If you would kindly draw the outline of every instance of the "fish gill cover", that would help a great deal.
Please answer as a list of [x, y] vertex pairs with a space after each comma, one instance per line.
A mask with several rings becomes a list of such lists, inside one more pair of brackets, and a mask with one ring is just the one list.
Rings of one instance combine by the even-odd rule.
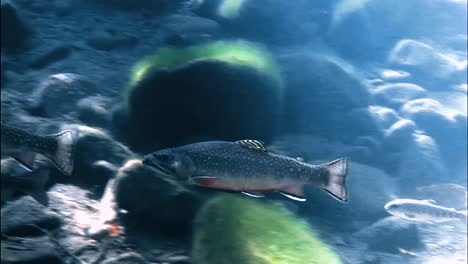
[[238, 65], [251, 67], [270, 76], [282, 89], [283, 83], [280, 71], [278, 66], [270, 54], [264, 49], [252, 43], [245, 41], [217, 41], [217, 42], [202, 44], [179, 49], [171, 48], [162, 48], [154, 55], [142, 60], [135, 65], [132, 71], [130, 79], [130, 89], [137, 85], [143, 79], [147, 73], [156, 68], [171, 67], [176, 67], [186, 63], [201, 60], [216, 60]]
[[342, 263], [339, 257], [327, 245], [323, 243], [310, 226], [297, 218], [284, 208], [263, 202], [227, 194], [218, 196], [207, 202], [197, 215], [195, 221], [195, 232], [192, 251], [194, 263], [214, 264], [231, 263], [258, 264], [317, 264], [321, 263], [334, 264]]

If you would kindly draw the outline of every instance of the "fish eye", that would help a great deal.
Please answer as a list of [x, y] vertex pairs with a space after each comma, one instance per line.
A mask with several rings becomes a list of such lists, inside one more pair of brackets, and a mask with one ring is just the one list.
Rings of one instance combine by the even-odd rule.
[[163, 162], [168, 162], [170, 160], [170, 156], [166, 154], [162, 154], [158, 156], [158, 159]]

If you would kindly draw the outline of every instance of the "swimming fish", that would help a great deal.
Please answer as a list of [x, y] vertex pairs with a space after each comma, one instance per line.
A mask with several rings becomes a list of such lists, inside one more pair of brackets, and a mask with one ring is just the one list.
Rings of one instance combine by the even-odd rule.
[[143, 160], [143, 164], [164, 172], [190, 184], [221, 190], [239, 192], [256, 197], [263, 197], [263, 191], [277, 191], [289, 198], [301, 201], [305, 201], [303, 190], [303, 185], [311, 185], [322, 189], [341, 202], [346, 202], [348, 198], [345, 182], [348, 168], [348, 159], [344, 158], [320, 165], [312, 165], [297, 159], [272, 153], [267, 150], [262, 142], [254, 140], [241, 140], [236, 142], [216, 141], [201, 142], [174, 148], [159, 150], [145, 156]]
[[44, 187], [49, 179], [49, 168], [41, 168], [32, 172], [23, 167], [13, 158], [1, 159], [1, 202], [2, 204], [6, 202], [11, 201], [23, 195], [30, 195], [41, 204], [46, 205], [48, 204], [48, 198]]
[[467, 211], [458, 211], [452, 208], [448, 208], [440, 206], [433, 200], [425, 200], [403, 199], [398, 199], [387, 203], [384, 207], [387, 212], [393, 215], [409, 220], [417, 221], [434, 222], [445, 222], [449, 221], [458, 220], [467, 221]]
[[2, 157], [5, 155], [10, 156], [15, 159], [32, 172], [36, 153], [41, 154], [47, 158], [65, 175], [71, 175], [73, 171], [74, 161], [74, 152], [77, 139], [77, 132], [73, 130], [67, 130], [54, 135], [40, 136], [23, 129], [13, 127], [6, 125], [2, 121], [1, 126], [1, 151]]

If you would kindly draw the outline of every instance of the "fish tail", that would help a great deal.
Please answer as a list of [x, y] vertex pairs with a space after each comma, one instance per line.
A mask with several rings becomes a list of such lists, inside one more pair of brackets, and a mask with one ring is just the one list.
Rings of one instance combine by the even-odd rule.
[[467, 210], [463, 210], [465, 211], [458, 211], [459, 215], [459, 219], [465, 222], [467, 222], [468, 214], [467, 215]]
[[67, 130], [51, 136], [48, 136], [54, 139], [57, 143], [57, 147], [55, 148], [55, 152], [46, 154], [46, 155], [57, 168], [63, 173], [68, 176], [72, 174], [74, 167], [74, 155], [78, 136], [77, 131], [73, 130]]
[[341, 158], [321, 165], [320, 164], [321, 168], [325, 170], [326, 176], [325, 180], [321, 187], [324, 191], [328, 192], [331, 196], [337, 199], [342, 202], [347, 202], [348, 198], [347, 190], [346, 185], [346, 178], [348, 170], [348, 166], [349, 158]]

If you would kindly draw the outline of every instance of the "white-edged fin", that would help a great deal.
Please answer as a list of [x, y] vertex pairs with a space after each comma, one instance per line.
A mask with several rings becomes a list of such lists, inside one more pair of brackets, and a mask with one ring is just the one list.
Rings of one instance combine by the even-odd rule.
[[301, 162], [305, 162], [304, 158], [300, 157], [296, 157], [296, 160]]
[[16, 153], [12, 155], [12, 159], [13, 158], [24, 168], [28, 171], [31, 172], [33, 171], [33, 167], [36, 154], [32, 152], [23, 152], [19, 153]]
[[268, 150], [265, 148], [264, 143], [264, 142], [256, 140], [252, 140], [248, 139], [249, 140], [241, 140], [234, 142], [246, 148], [247, 148], [258, 151], [264, 153], [268, 153]]
[[425, 199], [427, 200], [422, 200], [422, 201], [430, 204], [434, 204], [434, 205], [438, 203], [434, 200], [430, 199]]
[[293, 200], [303, 202], [305, 202], [307, 199], [303, 197], [300, 197], [290, 194], [280, 191], [279, 190], [280, 194], [281, 194], [286, 197]]
[[242, 193], [242, 194], [252, 197], [259, 198], [263, 198], [264, 196], [263, 194], [255, 192], [251, 192], [245, 191], [240, 193]]
[[305, 196], [303, 192], [303, 184], [294, 184], [296, 185], [292, 185], [279, 189], [278, 191], [283, 195], [291, 199], [298, 201], [306, 201]]

